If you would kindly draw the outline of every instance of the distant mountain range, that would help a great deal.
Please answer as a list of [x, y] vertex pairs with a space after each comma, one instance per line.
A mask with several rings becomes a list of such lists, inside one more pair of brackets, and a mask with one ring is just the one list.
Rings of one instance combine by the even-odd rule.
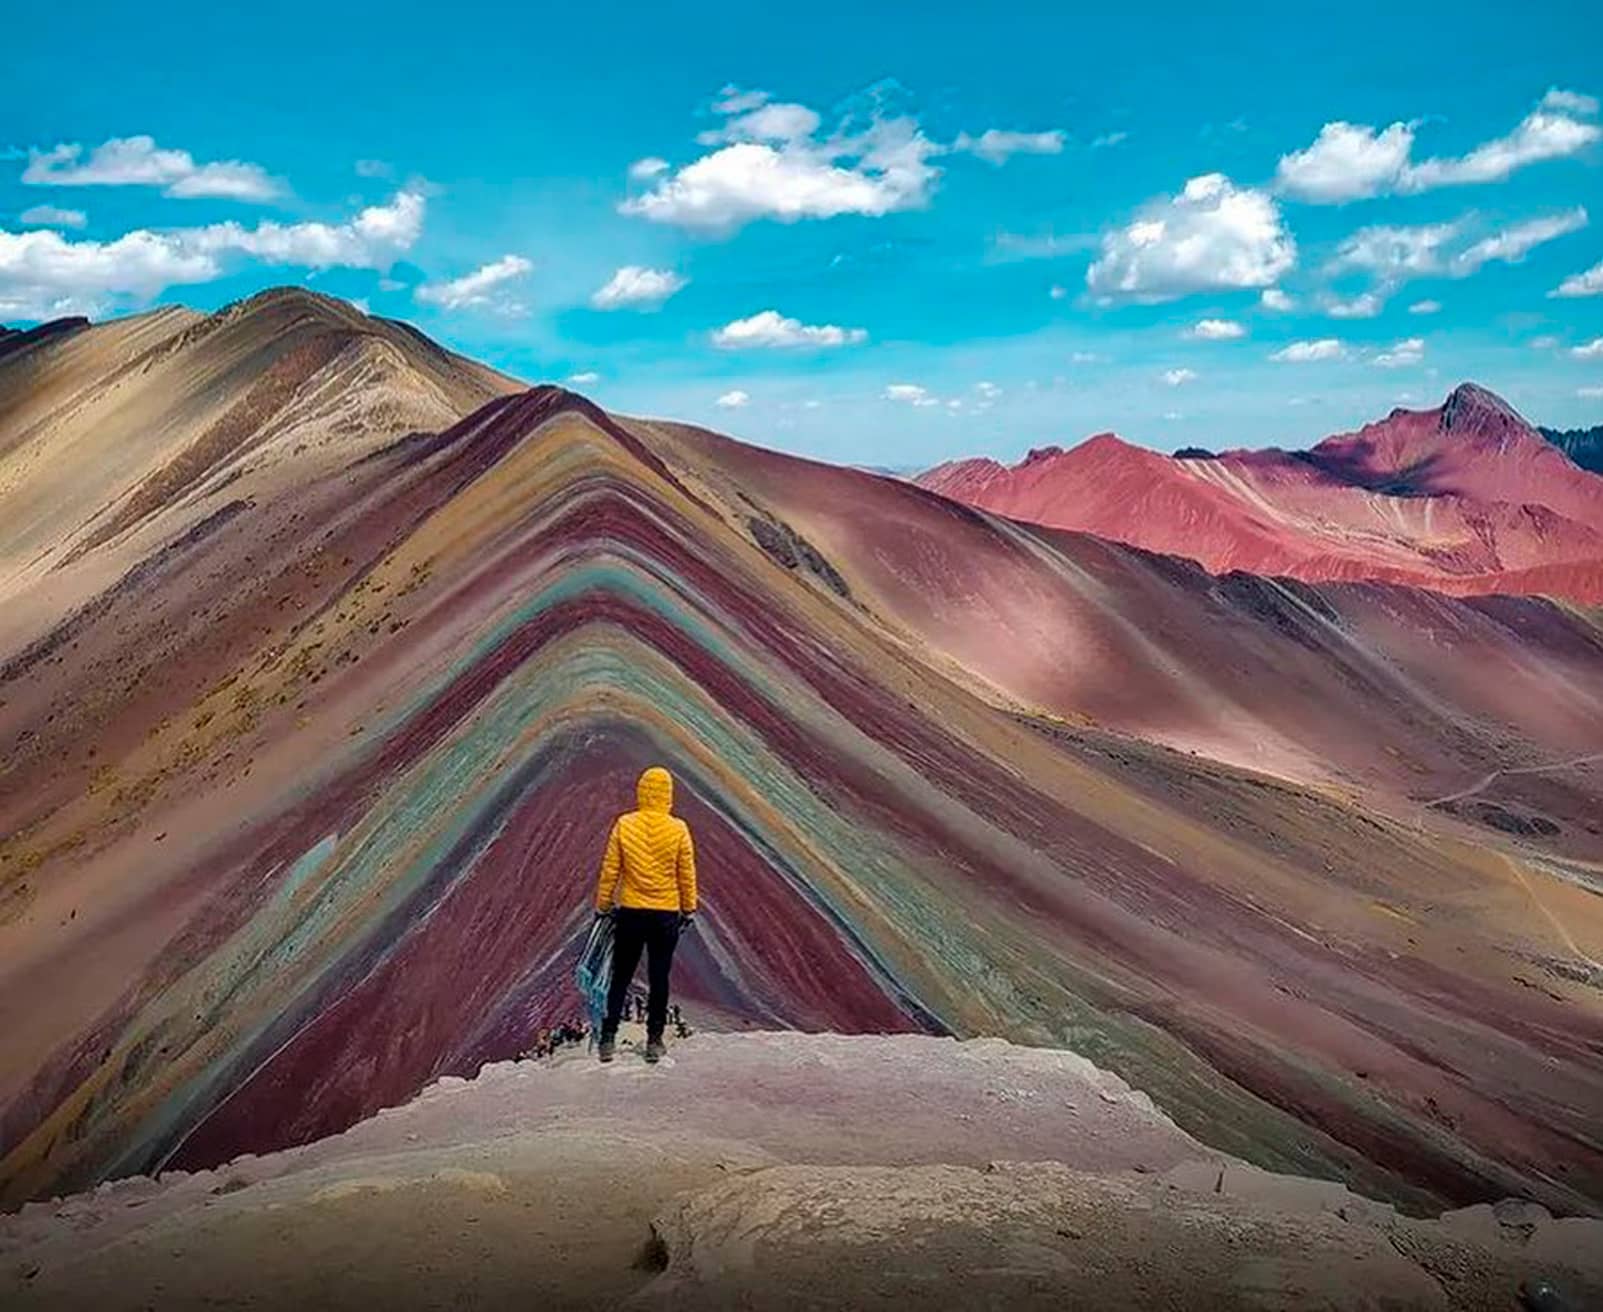
[[1594, 473], [1603, 474], [1603, 424], [1586, 429], [1556, 430], [1544, 427], [1537, 429], [1541, 434], [1562, 450], [1578, 465]]
[[919, 476], [920, 485], [973, 505], [1035, 523], [1084, 531], [1157, 551], [1187, 556], [1216, 572], [1236, 570], [1314, 580], [1367, 579], [1418, 584], [1461, 595], [1539, 592], [1588, 603], [1603, 603], [1603, 480], [1583, 466], [1597, 454], [1595, 433], [1544, 436], [1494, 393], [1466, 382], [1432, 410], [1395, 409], [1384, 419], [1302, 451], [1185, 449], [1169, 457], [1102, 433], [1073, 448], [1037, 449], [1011, 468], [987, 457], [949, 462]]

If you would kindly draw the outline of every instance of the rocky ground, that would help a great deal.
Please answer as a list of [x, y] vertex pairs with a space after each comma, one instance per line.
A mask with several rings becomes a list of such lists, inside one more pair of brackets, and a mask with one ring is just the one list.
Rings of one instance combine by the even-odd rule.
[[1551, 1218], [1541, 1207], [1509, 1200], [1420, 1221], [1325, 1182], [1268, 1174], [1205, 1148], [1173, 1125], [1144, 1096], [1072, 1053], [1022, 1048], [995, 1040], [750, 1033], [693, 1035], [655, 1069], [639, 1059], [634, 1034], [607, 1068], [581, 1052], [488, 1067], [474, 1081], [448, 1080], [332, 1139], [207, 1171], [122, 1181], [0, 1218], [0, 1303], [9, 1308], [602, 1308], [898, 1308], [915, 1304], [980, 1308], [1486, 1308], [1603, 1306], [1603, 1221]]

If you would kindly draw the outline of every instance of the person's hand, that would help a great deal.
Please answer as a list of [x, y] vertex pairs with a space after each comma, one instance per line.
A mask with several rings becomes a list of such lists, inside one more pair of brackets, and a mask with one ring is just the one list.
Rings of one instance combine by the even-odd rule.
[[679, 928], [680, 932], [684, 932], [693, 928], [695, 923], [695, 912], [681, 913], [679, 921]]
[[610, 907], [605, 909], [597, 908], [594, 913], [595, 920], [607, 919], [612, 917], [612, 910]]

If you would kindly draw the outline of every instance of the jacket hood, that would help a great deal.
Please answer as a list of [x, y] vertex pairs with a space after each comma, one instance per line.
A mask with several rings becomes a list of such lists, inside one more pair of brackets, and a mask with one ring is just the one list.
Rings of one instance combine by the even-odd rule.
[[671, 811], [673, 792], [673, 779], [668, 770], [657, 765], [645, 770], [639, 778], [637, 785], [637, 802], [640, 810], [667, 813]]

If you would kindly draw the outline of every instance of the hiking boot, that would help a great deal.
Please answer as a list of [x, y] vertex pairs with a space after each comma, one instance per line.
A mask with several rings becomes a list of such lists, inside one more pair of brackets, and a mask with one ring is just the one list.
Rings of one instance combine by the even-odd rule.
[[600, 1039], [598, 1046], [598, 1057], [600, 1062], [609, 1063], [614, 1060], [615, 1052], [615, 1039], [611, 1036]]
[[666, 1048], [661, 1036], [649, 1037], [644, 1055], [646, 1061], [650, 1063], [656, 1063], [666, 1054]]

